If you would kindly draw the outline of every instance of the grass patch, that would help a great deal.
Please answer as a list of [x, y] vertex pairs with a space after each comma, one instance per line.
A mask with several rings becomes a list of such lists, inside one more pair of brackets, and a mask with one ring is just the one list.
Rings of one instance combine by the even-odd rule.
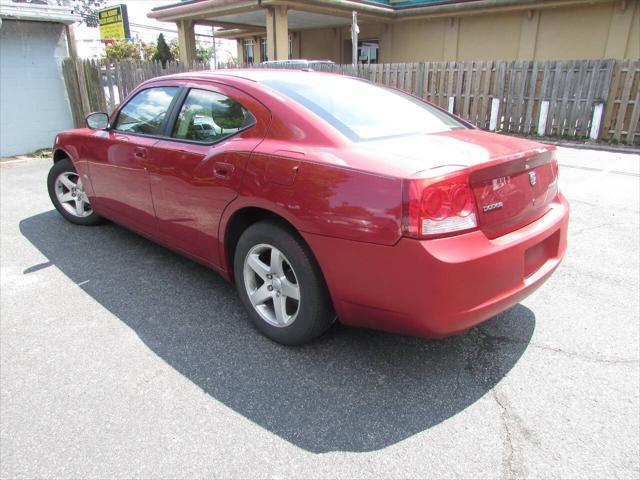
[[25, 156], [31, 158], [52, 158], [52, 150], [49, 148], [42, 148], [44, 149], [39, 149], [33, 152], [29, 153], [23, 156]]

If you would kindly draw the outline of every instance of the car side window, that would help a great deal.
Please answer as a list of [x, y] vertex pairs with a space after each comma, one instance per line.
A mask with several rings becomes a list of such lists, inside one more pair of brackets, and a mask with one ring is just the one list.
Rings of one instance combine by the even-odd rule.
[[166, 116], [171, 103], [179, 89], [178, 87], [154, 87], [142, 91], [135, 95], [120, 111], [114, 129], [126, 133], [137, 133], [149, 135], [161, 135], [162, 124]]
[[174, 138], [207, 143], [213, 143], [255, 124], [255, 117], [238, 102], [222, 94], [210, 91], [197, 89], [191, 89], [180, 111], [172, 134]]

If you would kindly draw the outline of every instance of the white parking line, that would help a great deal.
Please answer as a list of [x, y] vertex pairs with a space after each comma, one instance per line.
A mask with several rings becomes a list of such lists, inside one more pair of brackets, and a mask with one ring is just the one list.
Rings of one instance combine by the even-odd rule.
[[19, 163], [28, 161], [30, 159], [14, 159], [16, 160], [12, 160], [0, 161], [0, 165], [10, 164], [15, 163]]

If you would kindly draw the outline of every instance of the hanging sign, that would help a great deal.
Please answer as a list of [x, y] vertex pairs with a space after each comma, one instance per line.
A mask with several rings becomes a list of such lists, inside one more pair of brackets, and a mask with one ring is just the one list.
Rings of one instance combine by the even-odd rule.
[[103, 9], [98, 12], [98, 19], [99, 23], [100, 37], [102, 40], [125, 39], [130, 38], [130, 32], [126, 5], [122, 4]]

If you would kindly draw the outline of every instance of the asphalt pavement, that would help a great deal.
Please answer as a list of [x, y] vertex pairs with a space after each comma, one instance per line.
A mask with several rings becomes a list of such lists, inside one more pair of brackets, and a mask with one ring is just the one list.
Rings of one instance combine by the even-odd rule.
[[427, 340], [335, 326], [315, 344], [297, 348], [279, 346], [253, 330], [232, 287], [213, 272], [113, 224], [83, 228], [66, 223], [49, 202], [45, 182], [50, 160], [0, 161], [0, 478], [427, 478], [639, 478], [640, 155], [561, 149], [560, 185], [572, 204], [568, 252], [563, 263], [547, 283], [525, 301], [468, 333], [444, 340]]

